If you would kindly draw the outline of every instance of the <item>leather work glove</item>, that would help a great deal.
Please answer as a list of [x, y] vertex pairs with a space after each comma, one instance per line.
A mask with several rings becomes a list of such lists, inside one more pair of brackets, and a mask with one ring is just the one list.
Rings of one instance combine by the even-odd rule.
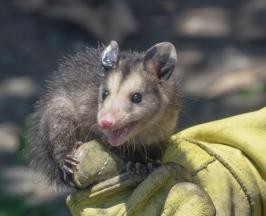
[[158, 215], [170, 216], [174, 215], [187, 216], [208, 216], [212, 215], [223, 216], [266, 216], [266, 108], [257, 111], [199, 125], [189, 128], [174, 135], [169, 138], [169, 145], [162, 159], [163, 165], [156, 169], [150, 175], [140, 174], [131, 174], [123, 173], [126, 165], [98, 142], [92, 141], [84, 145], [76, 155], [82, 160], [75, 174], [76, 187], [83, 188], [67, 196], [67, 202], [72, 214], [85, 216], [92, 215], [135, 215], [154, 216]]

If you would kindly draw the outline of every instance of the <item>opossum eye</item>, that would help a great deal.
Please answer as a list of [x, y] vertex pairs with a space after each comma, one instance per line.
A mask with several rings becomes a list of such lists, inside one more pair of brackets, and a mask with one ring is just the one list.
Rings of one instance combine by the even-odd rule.
[[134, 93], [131, 97], [131, 101], [134, 103], [140, 103], [142, 100], [142, 95], [139, 93]]
[[102, 100], [106, 100], [104, 99], [111, 93], [107, 90], [104, 90], [102, 93]]

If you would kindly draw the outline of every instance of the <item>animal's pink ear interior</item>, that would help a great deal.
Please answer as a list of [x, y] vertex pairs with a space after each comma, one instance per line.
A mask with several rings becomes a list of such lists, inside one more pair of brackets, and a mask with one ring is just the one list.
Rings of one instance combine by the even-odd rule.
[[175, 68], [177, 61], [177, 55], [176, 50], [173, 44], [169, 42], [163, 42], [153, 46], [146, 51], [143, 64], [144, 66], [144, 70], [151, 74], [152, 75], [156, 76], [158, 79], [167, 80], [170, 78]]

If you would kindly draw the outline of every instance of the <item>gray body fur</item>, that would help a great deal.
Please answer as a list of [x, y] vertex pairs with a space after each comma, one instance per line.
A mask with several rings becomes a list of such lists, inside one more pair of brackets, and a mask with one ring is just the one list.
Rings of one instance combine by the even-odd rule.
[[[36, 107], [31, 119], [30, 140], [30, 150], [32, 161], [32, 166], [38, 171], [45, 175], [51, 183], [55, 182], [58, 187], [63, 185], [61, 169], [66, 155], [71, 153], [74, 147], [75, 141], [80, 141], [84, 142], [100, 136], [97, 132], [93, 131], [93, 126], [97, 124], [98, 95], [101, 81], [98, 76], [99, 66], [99, 61], [103, 48], [89, 48], [78, 53], [72, 57], [65, 58], [61, 63], [57, 71], [51, 78], [40, 100], [37, 102]], [[170, 89], [170, 96], [171, 104], [162, 113], [165, 120], [161, 123], [166, 125], [170, 122], [175, 126], [178, 117], [179, 105], [178, 88]], [[139, 53], [130, 52], [125, 55], [124, 61], [128, 62], [125, 67], [125, 77], [129, 73], [131, 65], [134, 65], [134, 61], [139, 62], [143, 59], [144, 55]], [[152, 127], [147, 133], [147, 140], [150, 136], [154, 137], [157, 134]], [[170, 131], [166, 132], [166, 137], [173, 132], [172, 128]], [[133, 154], [141, 155], [141, 150]], [[175, 76], [171, 82], [176, 82]], [[151, 155], [154, 152], [152, 148]]]
[[98, 90], [99, 86], [99, 79], [97, 75], [99, 57], [103, 49], [95, 49], [89, 48], [82, 52], [78, 53], [73, 57], [66, 58], [60, 65], [58, 70], [51, 78], [46, 89], [39, 102], [37, 102], [35, 111], [31, 119], [30, 142], [30, 152], [32, 160], [31, 165], [38, 171], [47, 176], [50, 182], [55, 182], [58, 186], [62, 182], [61, 177], [60, 168], [66, 155], [71, 152], [76, 141], [85, 141], [85, 138], [89, 139], [93, 138], [93, 134], [89, 131], [96, 122]]

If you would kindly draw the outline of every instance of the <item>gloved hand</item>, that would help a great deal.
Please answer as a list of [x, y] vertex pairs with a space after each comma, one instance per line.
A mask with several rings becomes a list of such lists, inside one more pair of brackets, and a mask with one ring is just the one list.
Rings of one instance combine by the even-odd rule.
[[[266, 172], [266, 108], [258, 111], [192, 127], [176, 134], [169, 138], [169, 144], [162, 161], [165, 165], [158, 168], [148, 176], [121, 174], [113, 178], [104, 174], [102, 163], [96, 170], [96, 176], [105, 180], [91, 187], [73, 193], [67, 198], [67, 203], [73, 215], [172, 215], [209, 215], [228, 216], [233, 215], [246, 216], [250, 215], [261, 216], [266, 216], [266, 184], [265, 180]], [[118, 174], [123, 172], [124, 163], [111, 156], [115, 165], [106, 173], [113, 173]], [[97, 155], [112, 154], [103, 149], [92, 157], [86, 157], [87, 170], [94, 166], [92, 162]], [[77, 174], [75, 178], [80, 178]]]
[[[190, 175], [181, 167], [174, 164], [168, 164], [157, 168], [154, 172], [149, 175], [126, 174], [118, 176], [100, 183], [92, 187], [88, 190], [82, 190], [69, 196], [67, 202], [73, 215], [81, 215], [85, 216], [90, 215], [111, 215], [115, 216], [124, 215], [149, 215], [153, 216], [160, 215], [168, 216], [177, 215], [187, 216], [196, 215], [208, 216], [215, 215], [215, 210], [212, 202], [207, 193], [195, 184], [191, 183], [186, 180]], [[184, 176], [179, 175], [184, 173]]]

